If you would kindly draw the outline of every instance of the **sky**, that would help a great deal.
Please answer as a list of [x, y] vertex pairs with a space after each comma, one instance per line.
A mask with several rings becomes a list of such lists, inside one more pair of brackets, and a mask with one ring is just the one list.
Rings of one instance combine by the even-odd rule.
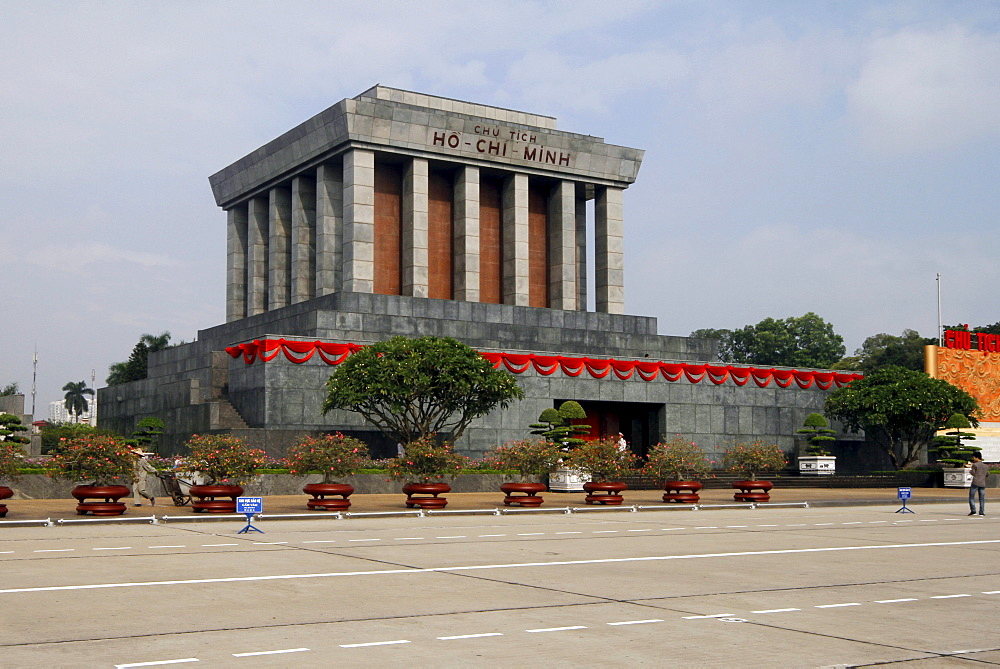
[[914, 330], [936, 336], [939, 272], [944, 322], [983, 325], [1000, 321], [994, 287], [999, 286], [1000, 136], [1000, 0], [931, 2], [675, 1], [331, 2], [292, 1], [54, 2], [0, 0], [0, 314], [0, 386], [17, 381], [31, 402], [33, 352], [38, 353], [36, 418], [48, 418], [48, 402], [62, 400], [64, 383], [83, 380], [102, 388], [110, 363], [126, 360], [141, 334], [169, 331], [175, 343], [225, 320], [225, 213], [214, 204], [207, 177], [332, 104], [379, 84], [557, 117], [559, 128], [646, 150], [637, 182], [625, 192], [626, 313], [658, 317], [660, 334], [685, 335], [699, 328], [731, 328], [815, 311], [844, 337], [849, 354], [871, 334]]

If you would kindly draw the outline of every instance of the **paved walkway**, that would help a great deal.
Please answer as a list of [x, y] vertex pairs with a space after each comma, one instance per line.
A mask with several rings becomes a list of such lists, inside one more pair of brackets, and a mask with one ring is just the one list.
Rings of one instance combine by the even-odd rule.
[[[777, 504], [809, 502], [809, 506], [899, 505], [896, 488], [802, 488], [782, 489], [778, 487], [771, 491], [771, 502]], [[5, 520], [12, 521], [75, 518], [75, 499], [9, 499], [5, 501], [9, 510]], [[351, 513], [405, 511], [404, 494], [353, 494]], [[921, 504], [934, 503], [954, 504], [964, 511], [968, 493], [966, 489], [934, 488], [914, 488], [908, 506], [917, 509]], [[448, 493], [448, 510], [487, 510], [503, 506], [503, 492], [491, 493]], [[314, 514], [320, 518], [328, 512], [307, 510], [307, 495], [264, 496], [264, 514]], [[130, 496], [127, 516], [182, 516], [211, 517], [207, 514], [195, 514], [189, 506], [177, 507], [166, 497], [158, 498], [155, 506], [132, 507]], [[624, 491], [625, 505], [662, 506], [662, 490]], [[543, 508], [584, 506], [584, 493], [548, 493], [544, 494], [545, 502]], [[734, 504], [732, 490], [722, 489], [701, 490], [701, 505]]]

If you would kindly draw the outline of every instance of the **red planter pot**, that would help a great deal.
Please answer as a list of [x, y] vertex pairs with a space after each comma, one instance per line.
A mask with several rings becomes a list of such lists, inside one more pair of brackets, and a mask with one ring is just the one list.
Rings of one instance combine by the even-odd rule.
[[[0, 486], [0, 500], [9, 498], [13, 496], [13, 491], [11, 488], [4, 486]], [[5, 517], [8, 511], [8, 507], [4, 504], [0, 504], [0, 518]]]
[[[130, 495], [130, 489], [123, 485], [77, 485], [71, 492], [72, 496], [77, 499], [79, 503], [76, 508], [77, 515], [84, 515], [89, 513], [95, 516], [116, 516], [124, 514], [127, 508], [127, 504], [117, 501], [121, 498]], [[92, 502], [88, 499], [96, 499], [101, 501]]]
[[348, 484], [332, 483], [313, 483], [304, 485], [303, 492], [312, 496], [307, 502], [307, 508], [314, 510], [323, 510], [336, 511], [345, 510], [350, 507], [351, 501], [347, 498], [355, 491], [354, 487]]
[[191, 506], [195, 512], [223, 513], [236, 513], [236, 499], [243, 494], [243, 488], [238, 485], [228, 485], [216, 484], [214, 485], [199, 485], [191, 486], [190, 493], [193, 500]]
[[620, 505], [623, 503], [624, 499], [619, 493], [627, 489], [627, 484], [620, 482], [588, 482], [583, 484], [583, 488], [588, 494], [585, 500], [585, 504]]
[[668, 481], [664, 483], [665, 493], [661, 499], [665, 502], [675, 502], [689, 504], [697, 503], [700, 499], [698, 492], [702, 489], [703, 485], [700, 481]]
[[[734, 489], [738, 489], [741, 491], [734, 494], [734, 501], [761, 503], [770, 501], [769, 491], [773, 488], [773, 484], [769, 481], [761, 480], [749, 480], [747, 481], [735, 481], [730, 484]], [[753, 492], [758, 489], [760, 492]]]
[[[504, 505], [514, 505], [524, 507], [538, 507], [542, 505], [544, 499], [537, 493], [546, 492], [546, 484], [534, 482], [507, 482], [500, 486], [501, 491], [506, 494], [504, 501]], [[522, 493], [516, 496], [515, 493]]]
[[408, 495], [405, 504], [408, 508], [418, 507], [422, 509], [443, 509], [447, 504], [447, 499], [438, 495], [450, 492], [451, 488], [448, 484], [439, 482], [421, 483], [411, 482], [403, 485], [402, 491]]

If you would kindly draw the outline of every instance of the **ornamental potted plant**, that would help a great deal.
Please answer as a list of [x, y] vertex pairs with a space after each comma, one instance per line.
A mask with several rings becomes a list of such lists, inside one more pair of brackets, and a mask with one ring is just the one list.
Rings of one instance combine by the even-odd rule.
[[[135, 457], [130, 446], [118, 436], [88, 433], [65, 441], [47, 463], [47, 473], [51, 478], [75, 481], [89, 481], [73, 488], [71, 495], [79, 501], [76, 510], [79, 515], [90, 514], [97, 516], [114, 516], [123, 514], [128, 506], [117, 500], [130, 494], [129, 488], [114, 481], [133, 481], [135, 462]], [[89, 498], [103, 501], [88, 502]]]
[[[20, 479], [19, 469], [26, 454], [20, 444], [28, 443], [28, 439], [16, 433], [28, 430], [17, 416], [7, 413], [0, 413], [0, 481], [14, 482]], [[0, 485], [0, 500], [8, 499], [13, 496], [13, 490], [9, 487]], [[0, 503], [0, 518], [5, 517], [8, 510], [5, 504]]]
[[405, 444], [402, 456], [391, 460], [386, 469], [390, 479], [406, 481], [401, 490], [408, 495], [405, 504], [408, 508], [418, 507], [422, 509], [441, 509], [447, 505], [447, 498], [438, 496], [451, 491], [450, 485], [440, 480], [445, 477], [454, 479], [467, 463], [467, 458], [454, 452], [452, 445], [448, 443], [437, 444], [432, 436], [425, 436]]
[[807, 439], [806, 454], [797, 458], [800, 475], [834, 475], [836, 468], [836, 458], [826, 448], [836, 442], [835, 431], [829, 428], [827, 419], [821, 413], [811, 413], [806, 418], [801, 429], [795, 433], [801, 435]]
[[[758, 480], [757, 476], [763, 472], [776, 472], [782, 469], [787, 463], [784, 452], [775, 444], [768, 444], [759, 438], [749, 443], [736, 442], [724, 451], [724, 462], [728, 470], [736, 473], [745, 479], [732, 482], [732, 487], [741, 491], [734, 494], [734, 500], [746, 502], [766, 502], [770, 500], [769, 492], [773, 487], [773, 483], [766, 480]], [[752, 492], [757, 489], [761, 492]]]
[[[571, 400], [563, 402], [558, 408], [547, 408], [540, 415], [536, 423], [529, 425], [531, 432], [554, 444], [565, 453], [586, 442], [581, 436], [590, 432], [590, 426], [585, 424], [577, 425], [572, 421], [586, 419], [586, 412], [578, 402]], [[583, 492], [583, 484], [588, 480], [584, 473], [566, 466], [564, 462], [559, 462], [549, 477], [549, 490], [561, 492]]]
[[361, 440], [337, 432], [319, 437], [307, 436], [291, 447], [288, 458], [288, 463], [291, 473], [303, 475], [317, 473], [322, 476], [322, 481], [317, 483], [307, 483], [302, 490], [313, 497], [307, 503], [307, 508], [315, 510], [347, 510], [351, 504], [349, 497], [354, 491], [354, 487], [348, 484], [335, 481], [356, 473], [365, 463], [368, 456], [368, 448]]
[[650, 450], [646, 464], [643, 468], [643, 474], [663, 486], [665, 492], [662, 498], [664, 502], [697, 503], [700, 498], [698, 493], [704, 485], [697, 479], [707, 476], [711, 470], [711, 465], [696, 443], [682, 439], [679, 434], [674, 437], [657, 444]]
[[621, 505], [624, 498], [619, 494], [627, 488], [627, 484], [619, 480], [632, 472], [636, 457], [630, 450], [620, 448], [618, 437], [610, 437], [587, 442], [572, 449], [566, 459], [566, 464], [569, 468], [579, 470], [590, 476], [591, 480], [582, 486], [588, 494], [584, 501], [588, 504]]
[[945, 423], [945, 433], [937, 436], [932, 440], [929, 451], [937, 455], [937, 460], [942, 466], [945, 487], [970, 488], [972, 476], [969, 464], [973, 453], [978, 452], [978, 448], [962, 442], [976, 440], [976, 434], [962, 431], [972, 427], [968, 417], [960, 413], [954, 413]]
[[525, 439], [509, 441], [487, 453], [485, 459], [491, 467], [502, 470], [515, 470], [518, 474], [521, 480], [502, 483], [501, 489], [506, 495], [503, 504], [525, 507], [540, 507], [544, 500], [538, 493], [546, 491], [546, 485], [538, 481], [538, 477], [548, 474], [558, 463], [561, 453], [558, 445], [544, 439]]
[[254, 476], [256, 470], [267, 462], [265, 451], [250, 448], [239, 438], [229, 434], [211, 434], [207, 435], [193, 435], [186, 444], [190, 452], [180, 463], [180, 469], [200, 473], [204, 478], [205, 484], [190, 486], [190, 496], [199, 500], [191, 502], [194, 512], [225, 513], [235, 513], [237, 497], [243, 494], [242, 484], [249, 482]]

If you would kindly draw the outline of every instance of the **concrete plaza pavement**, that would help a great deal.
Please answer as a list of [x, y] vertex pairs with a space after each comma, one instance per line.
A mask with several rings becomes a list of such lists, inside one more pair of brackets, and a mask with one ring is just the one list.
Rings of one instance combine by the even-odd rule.
[[[491, 515], [378, 516], [300, 520], [266, 519], [284, 501], [265, 499], [264, 534], [237, 534], [241, 521], [87, 524], [0, 528], [0, 605], [6, 613], [0, 645], [1, 666], [153, 666], [169, 664], [238, 667], [319, 666], [489, 666], [530, 663], [551, 666], [860, 666], [880, 663], [937, 666], [1000, 664], [995, 618], [1000, 596], [1000, 519], [968, 517], [963, 492], [914, 489], [913, 514], [898, 514], [894, 491], [861, 491], [873, 504], [797, 507], [720, 508]], [[456, 495], [455, 506], [473, 505], [474, 499]], [[944, 503], [921, 503], [932, 494]]]

